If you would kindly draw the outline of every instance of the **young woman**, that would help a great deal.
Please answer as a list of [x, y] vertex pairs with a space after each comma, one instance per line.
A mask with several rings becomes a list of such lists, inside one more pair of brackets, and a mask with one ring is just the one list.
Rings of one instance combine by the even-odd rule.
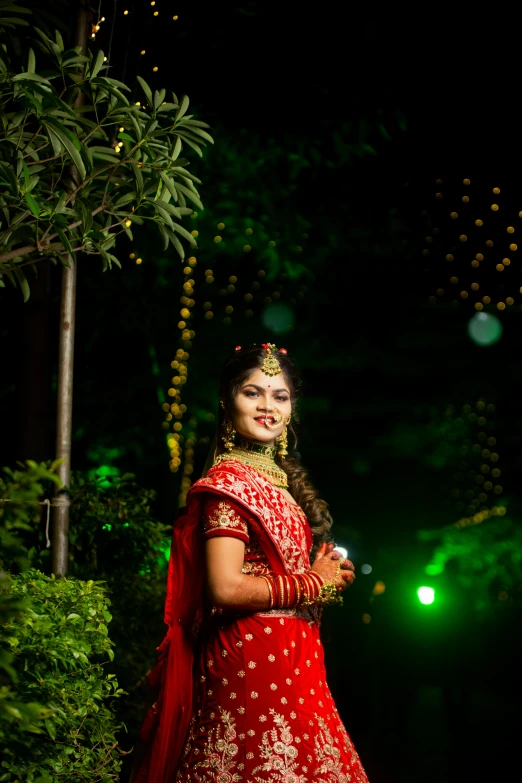
[[319, 499], [298, 460], [288, 456], [297, 443], [292, 423], [299, 390], [299, 376], [285, 349], [268, 344], [236, 349], [225, 365], [221, 380], [218, 445], [211, 469], [190, 490], [186, 512], [175, 525], [165, 615], [169, 628], [153, 678], [160, 694], [143, 727], [142, 739], [149, 748], [136, 778], [141, 783], [367, 783], [366, 774], [338, 714], [327, 684], [319, 628], [322, 604], [340, 602], [340, 592], [355, 579], [353, 565], [341, 557], [327, 540], [332, 521], [325, 502]]

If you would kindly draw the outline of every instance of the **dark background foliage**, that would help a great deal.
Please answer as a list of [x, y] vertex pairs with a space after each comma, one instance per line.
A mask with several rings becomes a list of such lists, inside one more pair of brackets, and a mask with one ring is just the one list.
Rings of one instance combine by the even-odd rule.
[[[514, 720], [520, 695], [515, 686], [515, 661], [520, 652], [520, 492], [520, 263], [514, 250], [509, 267], [498, 273], [494, 265], [506, 255], [506, 226], [520, 230], [519, 148], [515, 118], [517, 83], [515, 32], [501, 10], [473, 18], [455, 9], [384, 9], [268, 3], [206, 5], [136, 2], [117, 6], [112, 40], [112, 4], [101, 3], [106, 20], [96, 41], [110, 54], [114, 76], [132, 83], [136, 74], [190, 96], [199, 114], [212, 125], [216, 144], [200, 164], [205, 211], [193, 219], [199, 233], [188, 381], [181, 396], [188, 410], [181, 420], [186, 437], [194, 436], [194, 478], [202, 468], [213, 432], [218, 368], [225, 354], [237, 344], [270, 340], [285, 345], [304, 372], [300, 453], [335, 515], [337, 540], [347, 546], [360, 574], [341, 613], [330, 612], [324, 626], [331, 681], [342, 713], [374, 782], [489, 780], [513, 763]], [[133, 471], [139, 484], [158, 491], [150, 515], [169, 525], [175, 513], [182, 474], [170, 472], [162, 409], [179, 340], [178, 322], [184, 277], [179, 261], [143, 232], [125, 251], [140, 259], [102, 276], [97, 266], [83, 262], [79, 269], [73, 460], [77, 469], [115, 475]], [[1, 293], [0, 334], [4, 370], [0, 390], [4, 421], [0, 450], [3, 465], [14, 457], [52, 458], [58, 288], [54, 270], [41, 270], [27, 306], [6, 291]], [[482, 462], [480, 432], [496, 440], [501, 491], [481, 504], [507, 508], [507, 514], [461, 528], [449, 527], [466, 516]], [[502, 339], [488, 348], [472, 343], [466, 331], [474, 310], [472, 260], [486, 238], [494, 242], [494, 262], [481, 267], [480, 293], [493, 298], [485, 310], [498, 316], [504, 328]], [[115, 558], [131, 544], [127, 528], [108, 531], [93, 521], [92, 532]], [[278, 301], [290, 308], [295, 326], [287, 332], [272, 332], [265, 323], [266, 310]], [[137, 565], [121, 588], [135, 597], [137, 584], [158, 618], [160, 600], [147, 593]], [[415, 589], [426, 582], [436, 587], [437, 601], [429, 608], [418, 603]], [[426, 574], [438, 546], [445, 571]], [[482, 404], [491, 406], [483, 427], [476, 422]], [[515, 304], [499, 312], [496, 302], [512, 295]], [[110, 579], [111, 557], [97, 564]], [[213, 320], [204, 318], [206, 301], [212, 303]], [[372, 564], [371, 574], [360, 573], [361, 564]], [[483, 237], [473, 221], [484, 220]], [[113, 620], [112, 634], [123, 633]]]

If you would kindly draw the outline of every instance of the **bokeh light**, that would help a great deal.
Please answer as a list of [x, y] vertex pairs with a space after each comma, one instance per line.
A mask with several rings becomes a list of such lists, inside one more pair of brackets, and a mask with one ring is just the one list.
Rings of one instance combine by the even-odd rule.
[[469, 338], [476, 344], [482, 346], [490, 346], [497, 342], [500, 338], [503, 331], [503, 327], [499, 319], [494, 316], [484, 312], [477, 312], [470, 320], [467, 327]]
[[423, 605], [430, 605], [434, 603], [435, 597], [435, 592], [433, 588], [426, 586], [421, 586], [417, 591], [418, 598]]
[[294, 314], [292, 310], [288, 305], [281, 303], [273, 303], [266, 307], [262, 315], [262, 319], [263, 325], [272, 331], [277, 334], [283, 334], [291, 330], [294, 325]]

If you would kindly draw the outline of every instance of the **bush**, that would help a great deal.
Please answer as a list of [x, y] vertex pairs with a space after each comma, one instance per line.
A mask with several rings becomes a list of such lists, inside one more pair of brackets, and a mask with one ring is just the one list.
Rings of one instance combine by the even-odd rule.
[[149, 696], [147, 688], [140, 689], [140, 683], [155, 661], [157, 647], [164, 635], [163, 611], [171, 533], [171, 527], [158, 522], [151, 513], [155, 493], [138, 485], [131, 474], [116, 478], [89, 479], [84, 474], [74, 473], [71, 482], [70, 550], [69, 575], [82, 579], [90, 578], [106, 582], [110, 597], [112, 614], [111, 637], [114, 642], [115, 660], [112, 668], [121, 686], [130, 696], [118, 703], [118, 715], [127, 726], [131, 739], [136, 732]]
[[[27, 539], [32, 538], [36, 541], [35, 529], [41, 515], [41, 501], [44, 491], [44, 484], [50, 485], [60, 481], [54, 472], [54, 466], [49, 467], [29, 461], [26, 466], [19, 470], [3, 469], [4, 476], [0, 478], [0, 628], [10, 621], [22, 621], [23, 616], [29, 605], [28, 600], [13, 594], [11, 588], [11, 576], [8, 569], [22, 569], [29, 564], [30, 556]], [[37, 730], [41, 722], [49, 713], [46, 707], [33, 703], [24, 703], [13, 686], [16, 681], [16, 673], [13, 667], [14, 655], [4, 645], [0, 649], [0, 737], [5, 723], [18, 722], [19, 731], [30, 731]]]
[[[83, 781], [90, 783], [106, 783], [117, 780], [122, 760], [115, 734], [119, 727], [115, 720], [112, 700], [122, 693], [114, 675], [105, 671], [106, 662], [113, 659], [112, 644], [107, 635], [107, 623], [111, 620], [105, 588], [95, 582], [49, 577], [33, 568], [11, 578], [10, 593], [16, 599], [29, 599], [30, 605], [25, 611], [22, 623], [14, 617], [0, 629], [0, 643], [11, 651], [12, 659], [11, 667], [15, 680], [16, 697], [5, 700], [8, 707], [0, 724], [0, 739], [4, 748], [4, 757], [0, 769], [0, 780], [9, 783], [29, 782], [44, 783]], [[17, 701], [33, 712], [33, 717], [19, 713]]]
[[[111, 603], [111, 639], [114, 644], [114, 660], [107, 668], [128, 695], [115, 701], [117, 724], [127, 726], [128, 735], [120, 732], [119, 738], [126, 747], [131, 748], [150, 695], [143, 678], [155, 661], [155, 649], [164, 636], [163, 609], [171, 533], [171, 528], [158, 522], [152, 514], [154, 492], [140, 487], [130, 474], [116, 479], [90, 478], [80, 473], [72, 473], [70, 491], [71, 504], [70, 521], [69, 579], [103, 581]], [[1, 491], [15, 495], [20, 503], [4, 504], [4, 513], [9, 515], [9, 526], [11, 533], [17, 525], [17, 543], [9, 559], [14, 567], [25, 567], [28, 562], [42, 571], [50, 570], [50, 552], [46, 547], [45, 524], [38, 525], [42, 507], [36, 504], [52, 489], [50, 482], [57, 477], [45, 466], [28, 463], [27, 470], [7, 474], [7, 481], [0, 485], [0, 526], [2, 522]], [[6, 598], [20, 605], [21, 612], [27, 594], [6, 594]], [[27, 714], [26, 723], [37, 723], [40, 707], [33, 707]], [[4, 700], [20, 699], [14, 690]], [[7, 648], [5, 652], [7, 667], [12, 654]], [[2, 697], [0, 692], [0, 714], [2, 710]]]
[[[0, 481], [0, 566], [6, 569], [14, 567], [21, 569], [28, 566], [30, 557], [29, 547], [36, 543], [35, 531], [41, 518], [41, 502], [46, 488], [62, 484], [55, 472], [57, 462], [50, 465], [37, 463], [30, 460], [24, 465], [20, 463], [19, 470], [4, 469]], [[42, 542], [46, 539], [42, 535]]]

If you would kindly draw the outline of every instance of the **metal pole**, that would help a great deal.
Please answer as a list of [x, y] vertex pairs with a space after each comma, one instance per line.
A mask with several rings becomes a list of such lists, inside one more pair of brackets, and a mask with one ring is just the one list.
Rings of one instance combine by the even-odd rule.
[[[76, 306], [77, 259], [68, 255], [69, 268], [62, 268], [62, 279], [59, 336], [59, 347], [57, 397], [57, 428], [56, 449], [57, 459], [63, 460], [57, 471], [58, 475], [65, 487], [69, 487], [71, 468], [72, 414], [73, 396], [74, 342]], [[57, 575], [66, 576], [68, 567], [68, 538], [70, 498], [67, 490], [62, 490], [57, 492], [52, 502], [53, 510], [52, 545], [52, 572]], [[82, 53], [86, 54], [91, 18], [91, 12], [87, 3], [80, 0], [76, 17], [75, 46], [82, 46]], [[81, 91], [76, 101], [77, 106], [82, 105], [85, 98]], [[72, 179], [76, 181], [77, 173], [73, 166], [71, 171]]]

